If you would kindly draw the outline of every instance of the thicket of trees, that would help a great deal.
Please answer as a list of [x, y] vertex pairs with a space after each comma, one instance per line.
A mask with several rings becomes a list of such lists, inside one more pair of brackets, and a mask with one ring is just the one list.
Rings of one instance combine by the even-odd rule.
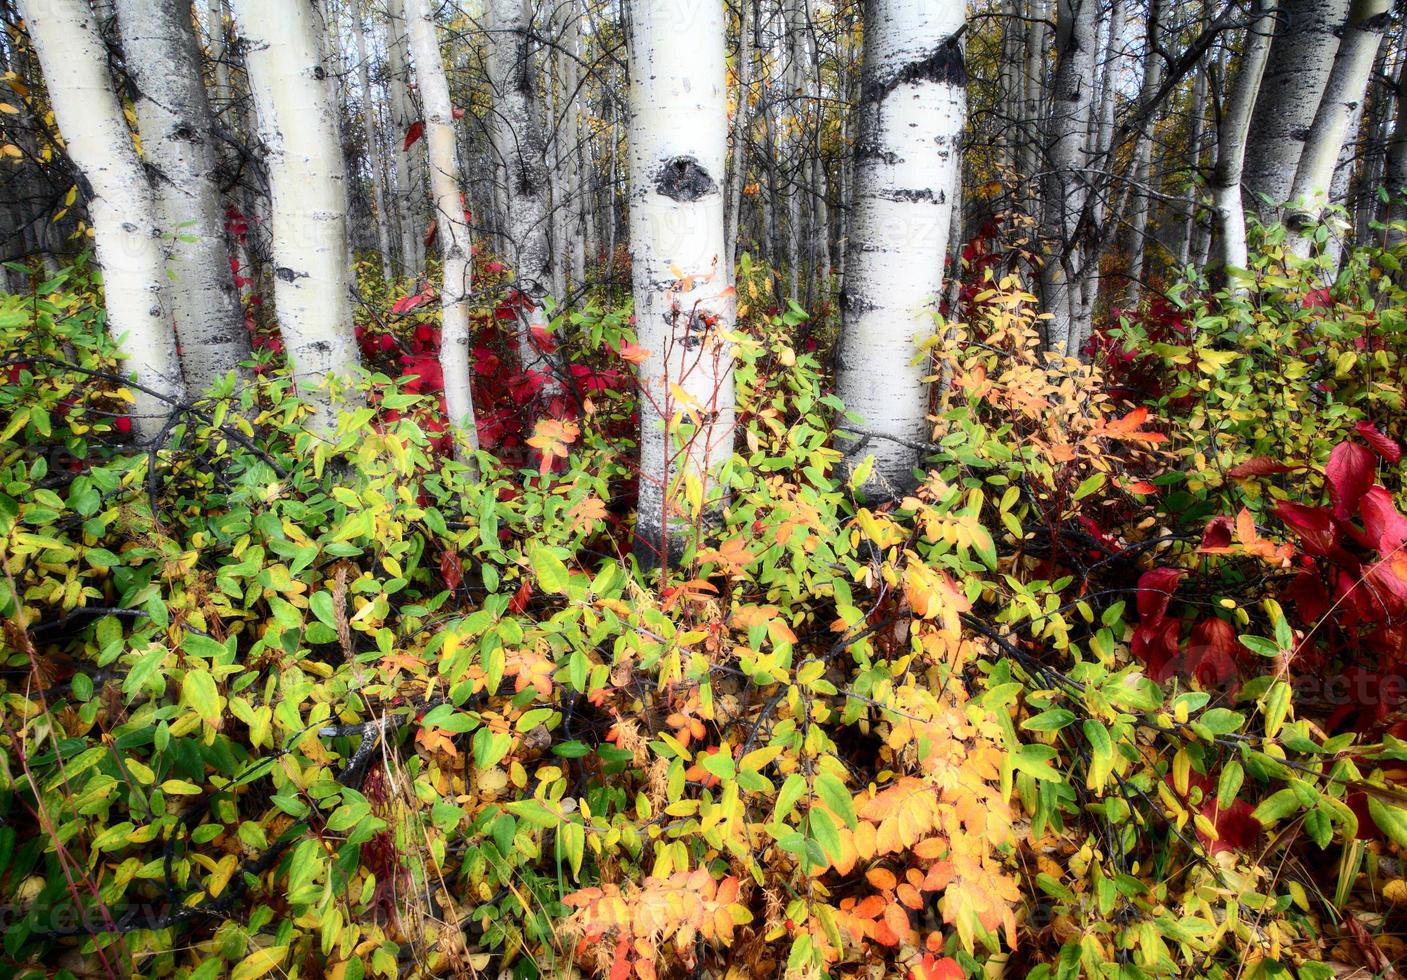
[[[794, 299], [821, 322], [839, 308], [838, 394], [861, 418], [857, 454], [877, 456], [872, 479], [901, 489], [911, 478], [928, 405], [920, 347], [963, 244], [1019, 225], [1040, 257], [1028, 267], [1049, 316], [1042, 342], [1052, 354], [1086, 357], [1097, 316], [1138, 302], [1146, 287], [1189, 261], [1233, 277], [1246, 264], [1245, 215], [1283, 226], [1300, 255], [1327, 226], [1326, 250], [1368, 239], [1391, 205], [1377, 195], [1405, 172], [1400, 38], [1386, 1], [1286, 0], [1282, 3], [1013, 4], [753, 2], [711, 8], [502, 1], [474, 8], [407, 3], [183, 3], [69, 1], [6, 9], [5, 63], [15, 99], [5, 117], [7, 257], [71, 253], [79, 221], [109, 276], [109, 318], [143, 387], [170, 397], [201, 393], [247, 358], [235, 279], [270, 301], [302, 391], [319, 405], [318, 425], [332, 425], [335, 380], [358, 367], [351, 323], [352, 255], [374, 255], [383, 276], [427, 281], [426, 253], [441, 257], [446, 409], [466, 452], [475, 442], [468, 368], [472, 253], [475, 243], [501, 257], [517, 298], [519, 363], [540, 378], [539, 398], [560, 408], [569, 373], [544, 343], [550, 308], [633, 269], [647, 388], [662, 384], [642, 422], [647, 514], [673, 468], [708, 473], [713, 446], [730, 443], [726, 337], [734, 257], [744, 253], [773, 270], [771, 302]], [[676, 416], [669, 387], [677, 379], [715, 415], [670, 463], [658, 421]], [[674, 29], [685, 32], [694, 56], [647, 68]], [[143, 394], [137, 415], [143, 437], [161, 432], [164, 413]]]
[[1399, 513], [1407, 326], [1407, 20], [1383, 0], [0, 0], [0, 619], [0, 893], [19, 924], [2, 941], [6, 968], [153, 975], [329, 974], [732, 976], [1332, 977], [1345, 962], [1392, 977], [1407, 851], [1407, 518]]

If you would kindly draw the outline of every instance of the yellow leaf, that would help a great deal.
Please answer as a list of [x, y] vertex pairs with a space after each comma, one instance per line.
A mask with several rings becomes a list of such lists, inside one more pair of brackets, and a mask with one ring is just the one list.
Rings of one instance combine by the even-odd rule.
[[281, 964], [288, 954], [288, 945], [260, 949], [244, 959], [232, 972], [230, 980], [257, 980]]

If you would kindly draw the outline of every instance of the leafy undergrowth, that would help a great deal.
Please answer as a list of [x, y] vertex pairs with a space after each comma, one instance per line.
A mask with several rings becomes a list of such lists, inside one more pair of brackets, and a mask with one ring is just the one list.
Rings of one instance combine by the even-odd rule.
[[664, 583], [629, 557], [635, 343], [626, 312], [589, 305], [558, 314], [538, 345], [566, 365], [559, 402], [515, 359], [513, 302], [480, 311], [474, 361], [486, 456], [477, 482], [442, 451], [433, 294], [365, 280], [358, 331], [368, 367], [333, 438], [311, 435], [281, 373], [275, 335], [253, 315], [260, 382], [183, 407], [168, 446], [148, 454], [127, 449], [122, 388], [81, 268], [0, 304], [6, 385], [0, 392], [5, 654], [0, 684], [0, 878], [8, 971], [177, 975], [737, 976], [1332, 977], [1339, 968], [1392, 969], [1407, 831], [1403, 663], [1407, 656], [1407, 519], [1398, 512], [1401, 336], [1393, 253], [1362, 253], [1331, 289], [1311, 288], [1313, 269], [1281, 270], [1271, 249], [1252, 301], [1189, 285], [1172, 304], [1133, 316], [1094, 367], [1041, 362], [1033, 299], [989, 265], [962, 297], [964, 317], [942, 349], [930, 469], [907, 499], [869, 507], [840, 474], [818, 338], [800, 312], [746, 315], [738, 336], [739, 453], [727, 464], [724, 525], [695, 541]]

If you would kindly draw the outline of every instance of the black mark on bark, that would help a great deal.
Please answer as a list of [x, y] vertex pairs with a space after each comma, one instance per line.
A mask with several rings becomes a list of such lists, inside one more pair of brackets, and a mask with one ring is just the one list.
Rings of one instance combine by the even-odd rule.
[[947, 39], [925, 58], [906, 64], [884, 77], [872, 77], [866, 81], [862, 93], [862, 102], [879, 102], [900, 85], [916, 82], [934, 82], [965, 87], [967, 80], [964, 57], [956, 35]]
[[287, 267], [279, 267], [275, 270], [275, 274], [280, 280], [290, 283], [301, 277], [306, 277], [306, 274], [299, 273]]
[[686, 202], [696, 201], [710, 194], [717, 192], [718, 186], [709, 173], [691, 156], [680, 156], [663, 163], [656, 181], [656, 189], [663, 195], [677, 201]]

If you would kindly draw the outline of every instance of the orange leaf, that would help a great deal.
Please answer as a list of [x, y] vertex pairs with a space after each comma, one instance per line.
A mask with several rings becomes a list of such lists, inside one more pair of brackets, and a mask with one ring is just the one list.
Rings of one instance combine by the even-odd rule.
[[878, 867], [867, 872], [866, 877], [869, 883], [875, 888], [886, 891], [894, 889], [897, 883], [896, 876], [889, 869]]

